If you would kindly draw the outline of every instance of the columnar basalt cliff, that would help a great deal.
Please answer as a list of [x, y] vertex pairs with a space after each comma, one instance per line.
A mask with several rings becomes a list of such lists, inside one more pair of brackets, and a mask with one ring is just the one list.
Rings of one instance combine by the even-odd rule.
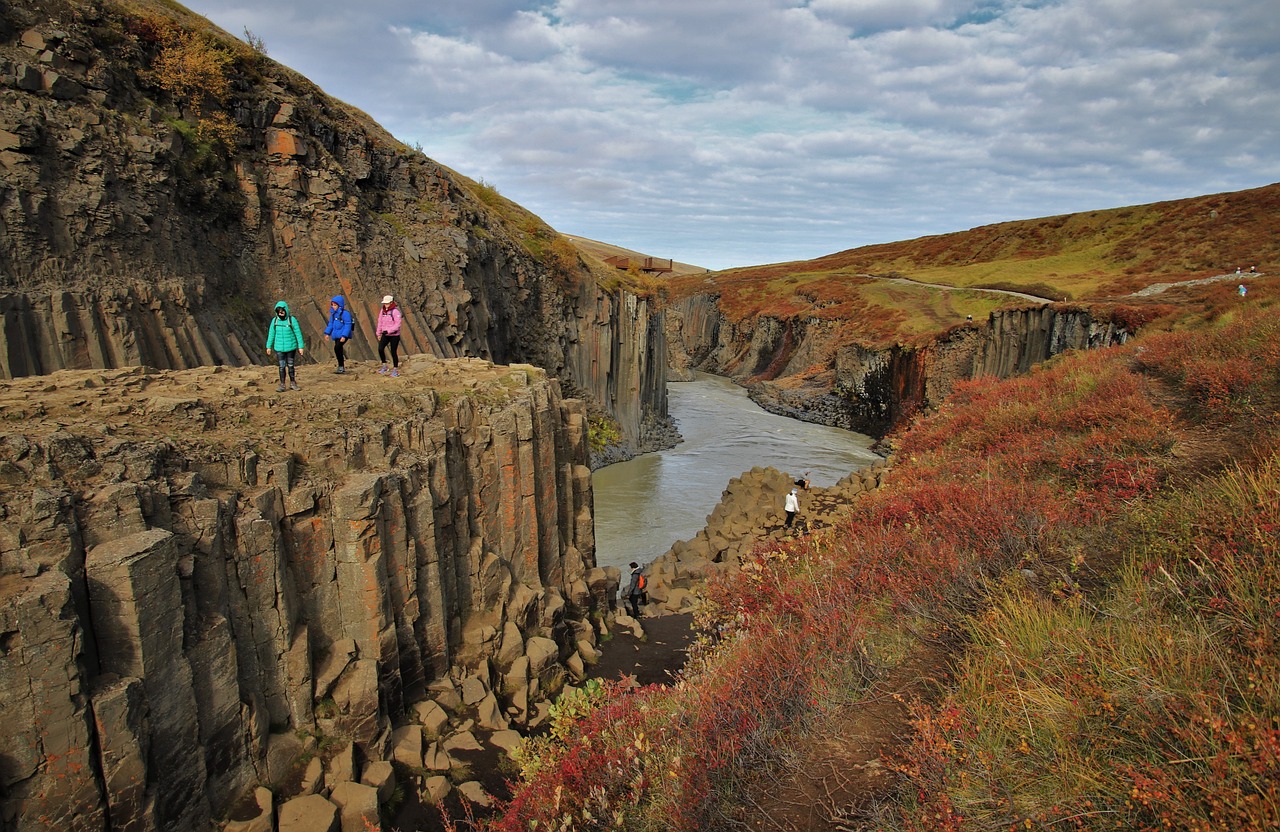
[[839, 322], [758, 317], [747, 325], [737, 326], [720, 315], [716, 296], [698, 295], [677, 300], [667, 312], [666, 325], [673, 376], [683, 378], [695, 369], [729, 376], [749, 388], [753, 399], [774, 413], [882, 436], [922, 409], [942, 402], [957, 381], [987, 376], [1006, 377], [1028, 371], [1032, 366], [1067, 350], [1097, 348], [1125, 342], [1131, 333], [1113, 321], [1097, 320], [1089, 311], [1063, 303], [995, 312], [986, 320], [957, 327], [922, 345], [873, 348], [842, 342], [836, 333]]
[[[310, 83], [172, 3], [15, 0], [0, 9], [0, 376], [9, 378], [64, 369], [145, 365], [161, 368], [262, 363], [265, 321], [276, 299], [288, 300], [317, 350], [332, 295], [346, 295], [356, 323], [349, 352], [356, 359], [373, 357], [378, 300], [390, 292], [405, 314], [404, 351], [536, 364], [617, 417], [632, 448], [645, 446], [644, 424], [665, 424], [665, 360], [629, 362], [665, 352], [661, 327], [649, 324], [649, 306], [623, 290], [604, 291], [567, 241], [489, 186], [472, 182], [400, 143], [361, 113], [325, 96]], [[208, 77], [174, 72], [185, 60], [219, 68]]]
[[493, 730], [538, 720], [538, 701], [581, 672], [597, 638], [592, 618], [606, 609], [618, 579], [595, 566], [584, 403], [561, 397], [558, 384], [538, 368], [413, 356], [400, 379], [302, 372], [303, 391], [274, 395], [274, 369], [234, 369], [69, 371], [1, 383], [0, 530], [0, 819], [12, 830], [204, 830], [257, 783], [279, 789], [301, 733], [349, 741], [360, 760], [415, 759], [416, 769], [450, 767], [443, 744], [425, 763], [425, 742], [444, 730], [420, 704], [431, 698]]

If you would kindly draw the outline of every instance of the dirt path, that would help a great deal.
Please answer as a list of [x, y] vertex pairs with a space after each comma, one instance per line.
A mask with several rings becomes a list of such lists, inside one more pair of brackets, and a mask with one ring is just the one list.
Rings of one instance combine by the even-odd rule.
[[627, 629], [615, 628], [613, 638], [601, 646], [602, 656], [600, 661], [589, 670], [588, 677], [611, 681], [631, 675], [639, 685], [658, 684], [670, 684], [685, 662], [687, 650], [693, 639], [692, 614], [671, 614], [641, 619], [647, 637], [643, 640], [637, 639]]
[[782, 763], [760, 773], [748, 794], [741, 826], [764, 832], [838, 832], [860, 829], [859, 819], [894, 788], [895, 779], [886, 765], [912, 734], [908, 702], [934, 698], [947, 677], [949, 649], [940, 642], [920, 643], [904, 662], [888, 672], [860, 701], [844, 707], [826, 722], [824, 733], [794, 739]]
[[1171, 283], [1155, 283], [1129, 295], [1132, 297], [1143, 297], [1158, 294], [1175, 287], [1185, 287], [1209, 284], [1222, 281], [1235, 280], [1242, 282], [1246, 279], [1264, 277], [1265, 273], [1259, 272], [1239, 273], [1231, 273], [1204, 278]]
[[953, 292], [978, 292], [999, 294], [1026, 300], [1044, 305], [1055, 301], [1039, 296], [1007, 290], [987, 288], [965, 287], [931, 283], [900, 277], [887, 277], [871, 274], [859, 274], [858, 276], [880, 281]]

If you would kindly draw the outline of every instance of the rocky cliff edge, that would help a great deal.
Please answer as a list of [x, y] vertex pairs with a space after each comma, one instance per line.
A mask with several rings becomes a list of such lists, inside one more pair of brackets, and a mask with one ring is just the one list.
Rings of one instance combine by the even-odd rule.
[[470, 719], [492, 730], [531, 724], [546, 712], [538, 702], [580, 674], [596, 643], [598, 617], [616, 590], [617, 576], [595, 567], [584, 404], [561, 396], [558, 384], [538, 368], [415, 355], [403, 364], [401, 378], [379, 375], [374, 364], [354, 362], [345, 376], [304, 366], [297, 391], [276, 393], [275, 368], [126, 369], [67, 371], [0, 384], [0, 737], [0, 811], [6, 829], [205, 829], [260, 784], [278, 790], [308, 737], [359, 761], [410, 760], [413, 772], [448, 767], [447, 725]]

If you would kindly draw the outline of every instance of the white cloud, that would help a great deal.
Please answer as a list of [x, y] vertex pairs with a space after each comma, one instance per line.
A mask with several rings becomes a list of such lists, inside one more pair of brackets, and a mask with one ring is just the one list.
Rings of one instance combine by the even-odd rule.
[[562, 230], [713, 267], [811, 257], [857, 245], [964, 228], [993, 221], [1107, 207], [1267, 184], [1280, 174], [1280, 19], [1271, 0], [1145, 0], [551, 0], [424, 4], [402, 0], [283, 0], [250, 6], [241, 0], [190, 0], [193, 7], [233, 33], [247, 26], [266, 41], [273, 55], [382, 121], [394, 133], [469, 176], [482, 177]]

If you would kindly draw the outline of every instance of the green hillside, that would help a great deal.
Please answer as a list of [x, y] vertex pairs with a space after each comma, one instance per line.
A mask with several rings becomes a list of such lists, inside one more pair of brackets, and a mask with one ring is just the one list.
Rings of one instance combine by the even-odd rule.
[[1153, 302], [1132, 295], [1153, 284], [1179, 282], [1253, 268], [1266, 272], [1280, 271], [1280, 183], [1256, 189], [1145, 205], [1005, 223], [907, 241], [852, 249], [808, 261], [756, 266], [673, 279], [668, 290], [675, 296], [718, 292], [722, 311], [736, 323], [764, 314], [850, 321], [852, 337], [871, 344], [934, 334], [968, 317], [982, 318], [995, 308], [1026, 305], [1027, 299], [980, 289], [1023, 293], [1053, 301], [1141, 305]]

